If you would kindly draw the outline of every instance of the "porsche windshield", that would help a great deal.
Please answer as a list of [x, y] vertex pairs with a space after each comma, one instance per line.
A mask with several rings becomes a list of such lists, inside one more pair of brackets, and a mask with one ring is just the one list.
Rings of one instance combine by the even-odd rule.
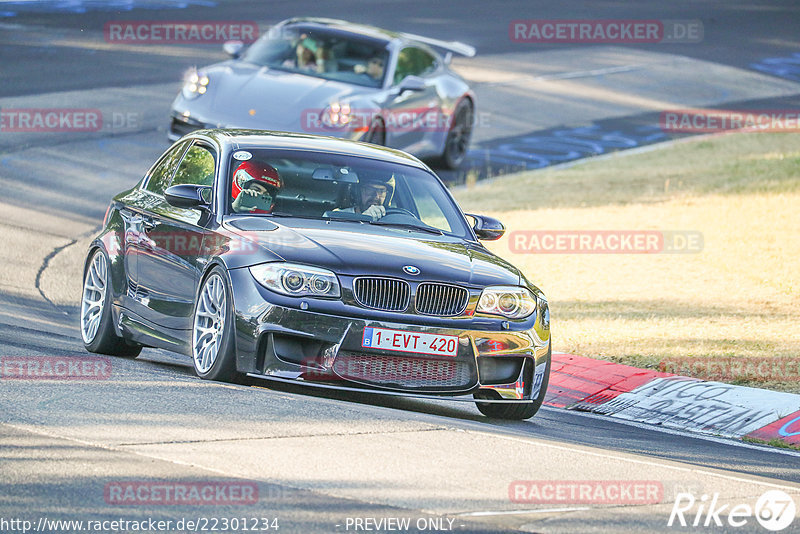
[[471, 234], [464, 218], [444, 187], [433, 175], [422, 169], [370, 159], [324, 153], [247, 149], [234, 152], [228, 166], [228, 179], [226, 187], [230, 213], [258, 216], [329, 219], [398, 227], [408, 230], [470, 238]]
[[242, 60], [251, 63], [337, 81], [375, 88], [382, 87], [389, 55], [386, 49], [386, 43], [340, 32], [321, 30], [317, 27], [290, 26], [274, 28], [267, 34], [252, 45], [243, 56]]

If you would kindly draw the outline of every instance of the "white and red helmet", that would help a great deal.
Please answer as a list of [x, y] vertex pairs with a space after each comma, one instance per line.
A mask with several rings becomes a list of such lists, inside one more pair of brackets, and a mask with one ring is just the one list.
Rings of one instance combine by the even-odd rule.
[[241, 191], [254, 182], [258, 183], [266, 187], [270, 194], [274, 199], [283, 185], [282, 181], [276, 169], [269, 165], [251, 161], [245, 161], [240, 164], [233, 173], [232, 196], [235, 200]]

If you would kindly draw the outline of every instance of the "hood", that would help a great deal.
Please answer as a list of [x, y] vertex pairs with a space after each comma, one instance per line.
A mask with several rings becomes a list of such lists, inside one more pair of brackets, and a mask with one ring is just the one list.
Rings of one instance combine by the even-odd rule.
[[309, 128], [303, 129], [303, 120], [308, 113], [320, 113], [331, 102], [371, 93], [378, 90], [360, 87], [307, 75], [259, 66], [238, 61], [233, 61], [202, 69], [210, 80], [207, 94], [192, 100], [183, 100], [182, 105], [197, 119], [208, 124], [236, 128], [246, 128], [306, 132]]
[[[279, 220], [256, 217], [240, 217], [225, 222], [225, 227], [245, 239], [255, 242], [264, 253], [263, 258], [251, 257], [248, 265], [277, 259], [326, 268], [342, 275], [379, 275], [413, 280], [449, 282], [478, 287], [489, 285], [516, 285], [520, 283], [520, 273], [516, 268], [477, 244], [449, 236], [439, 236], [393, 228], [334, 221], [329, 224], [322, 220], [293, 220], [290, 226]], [[421, 273], [416, 276], [407, 275], [402, 268], [407, 265], [417, 266]]]

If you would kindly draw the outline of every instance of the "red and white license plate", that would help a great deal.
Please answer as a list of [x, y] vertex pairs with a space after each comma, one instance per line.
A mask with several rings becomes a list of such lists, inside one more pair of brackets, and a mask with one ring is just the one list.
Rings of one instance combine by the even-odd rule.
[[403, 352], [432, 355], [449, 356], [453, 357], [457, 355], [458, 345], [458, 336], [433, 334], [381, 328], [366, 327], [362, 340], [362, 347], [369, 348]]

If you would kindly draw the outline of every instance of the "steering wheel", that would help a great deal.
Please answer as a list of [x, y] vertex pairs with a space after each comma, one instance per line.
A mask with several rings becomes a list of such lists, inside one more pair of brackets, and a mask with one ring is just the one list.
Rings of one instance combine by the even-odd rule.
[[415, 215], [410, 211], [406, 209], [402, 208], [394, 207], [385, 207], [385, 217], [393, 214], [400, 215], [407, 215], [417, 219], [416, 215]]

